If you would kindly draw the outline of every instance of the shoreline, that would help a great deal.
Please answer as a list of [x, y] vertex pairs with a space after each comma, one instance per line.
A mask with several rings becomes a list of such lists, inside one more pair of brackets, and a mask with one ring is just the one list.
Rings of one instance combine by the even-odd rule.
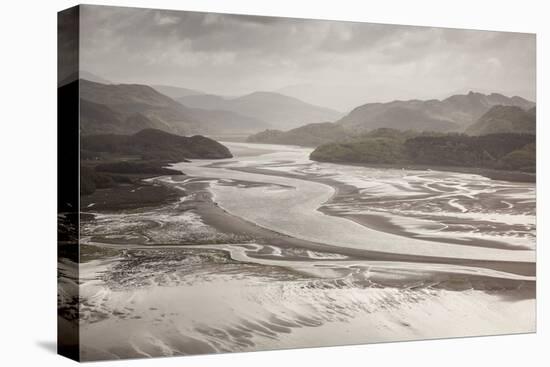
[[[310, 158], [313, 162], [335, 164], [350, 166], [367, 167], [372, 168], [401, 169], [427, 171], [439, 171], [470, 174], [476, 174], [494, 180], [514, 182], [531, 182], [536, 183], [536, 172], [529, 172], [502, 170], [491, 168], [459, 166], [448, 166], [426, 165], [410, 163], [369, 163], [338, 161], [322, 161], [314, 160]], [[311, 149], [312, 152], [316, 147], [283, 144], [255, 142], [247, 142], [245, 143], [262, 145], [264, 144], [294, 147], [305, 149]], [[239, 140], [235, 142], [241, 143]]]

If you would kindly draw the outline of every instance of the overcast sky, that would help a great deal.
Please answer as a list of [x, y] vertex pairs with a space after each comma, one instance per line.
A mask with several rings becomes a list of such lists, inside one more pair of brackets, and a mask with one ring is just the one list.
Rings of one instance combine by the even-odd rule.
[[81, 13], [81, 69], [115, 82], [174, 85], [224, 95], [239, 95], [257, 91], [276, 91], [301, 98], [306, 101], [345, 111], [363, 103], [416, 98], [443, 98], [454, 93], [464, 93], [470, 90], [501, 93], [535, 100], [535, 36], [531, 34], [481, 31], [281, 18], [125, 8], [83, 6]]

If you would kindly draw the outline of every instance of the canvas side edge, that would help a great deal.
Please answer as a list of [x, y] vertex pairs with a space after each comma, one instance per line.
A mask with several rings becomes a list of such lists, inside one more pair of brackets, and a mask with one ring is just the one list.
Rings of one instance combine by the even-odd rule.
[[79, 22], [80, 6], [75, 6], [58, 13], [58, 75], [57, 98], [57, 141], [58, 219], [58, 243], [57, 247], [58, 269], [57, 281], [58, 285], [57, 351], [61, 355], [76, 361], [80, 361], [79, 314], [79, 164], [79, 93], [78, 89], [79, 79]]

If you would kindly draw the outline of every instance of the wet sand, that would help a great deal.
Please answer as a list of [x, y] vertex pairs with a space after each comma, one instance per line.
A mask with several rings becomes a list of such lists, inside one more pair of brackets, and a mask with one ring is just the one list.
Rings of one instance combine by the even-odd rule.
[[181, 194], [177, 189], [164, 185], [153, 184], [141, 181], [129, 184], [120, 184], [110, 188], [96, 189], [95, 192], [89, 195], [84, 195], [80, 197], [81, 203], [81, 211], [85, 212], [96, 211], [116, 211], [131, 210], [149, 207], [153, 207], [178, 200]]
[[[204, 198], [200, 211], [206, 222], [223, 231], [256, 233], [278, 245], [285, 246], [300, 246], [367, 258], [374, 260], [384, 260], [435, 263], [468, 265], [478, 267], [482, 267], [514, 273], [534, 276], [536, 272], [535, 263], [494, 261], [484, 261], [453, 259], [425, 256], [420, 256], [369, 251], [365, 250], [344, 249], [294, 238], [274, 232], [234, 216], [213, 203], [208, 192], [203, 192]], [[384, 217], [372, 215], [341, 215], [339, 216], [355, 221], [360, 224], [382, 232], [392, 233], [412, 238], [411, 234], [398, 227], [393, 225]], [[335, 189], [335, 193], [330, 201], [337, 201], [343, 196], [352, 196], [358, 191], [355, 187], [330, 180], [311, 176], [306, 179], [329, 185]], [[292, 178], [305, 179], [301, 176], [284, 172], [276, 172], [253, 168], [232, 168], [232, 169], [244, 172], [274, 175]], [[494, 248], [510, 248], [506, 244], [484, 241], [477, 241], [475, 246]], [[339, 215], [339, 213], [323, 208], [319, 210], [328, 215]], [[465, 245], [463, 241], [450, 239], [449, 242]]]
[[[311, 175], [305, 176], [284, 172], [276, 172], [263, 169], [253, 168], [231, 168], [238, 171], [260, 174], [272, 175], [297, 179], [303, 179], [324, 184], [333, 188], [335, 192], [333, 196], [323, 205], [318, 210], [324, 213], [348, 219], [370, 228], [383, 232], [395, 234], [406, 237], [414, 238], [414, 233], [408, 232], [403, 228], [392, 223], [388, 218], [381, 215], [369, 214], [347, 214], [343, 215], [339, 212], [330, 208], [327, 204], [336, 203], [350, 199], [355, 201], [360, 205], [359, 190], [357, 187], [333, 180]], [[467, 241], [457, 238], [446, 238], [446, 242], [459, 244], [469, 246], [476, 246], [489, 248], [521, 250], [527, 249], [519, 246], [513, 246], [501, 241], [493, 241], [481, 239], [476, 239], [475, 242]], [[424, 238], [425, 240], [437, 242], [438, 239]], [[390, 196], [386, 198], [389, 201], [398, 199]], [[487, 209], [495, 209], [493, 206]], [[480, 225], [480, 222], [475, 223]]]
[[486, 177], [491, 179], [515, 182], [536, 182], [536, 173], [514, 171], [500, 170], [488, 168], [463, 167], [459, 166], [440, 166], [411, 164], [372, 164], [350, 163], [338, 162], [338, 164], [353, 166], [377, 168], [402, 169], [411, 170], [426, 170], [452, 172], [461, 173], [474, 174]]
[[[158, 205], [122, 210], [90, 209], [90, 214], [83, 219], [83, 241], [81, 245], [81, 329], [82, 359], [92, 360], [216, 353], [437, 338], [535, 332], [535, 263], [528, 261], [496, 261], [391, 253], [331, 245], [289, 236], [256, 224], [231, 213], [215, 202], [215, 194], [228, 188], [270, 191], [270, 185], [262, 182], [188, 175], [149, 179], [147, 185], [158, 185], [178, 194], [178, 200], [159, 200]], [[357, 188], [327, 177], [248, 167], [232, 167], [236, 171], [314, 181], [332, 187], [335, 193], [318, 210], [325, 215], [335, 216], [378, 231], [407, 238], [416, 236], [381, 215], [351, 215], [337, 207], [342, 199], [357, 197]], [[516, 252], [497, 241], [479, 241], [475, 247]], [[247, 151], [253, 156], [270, 150], [259, 148]], [[285, 191], [294, 188], [279, 186], [271, 189]], [[471, 246], [459, 240], [454, 245]]]
[[[366, 260], [391, 261], [414, 262], [433, 264], [447, 264], [477, 267], [530, 276], [535, 276], [537, 267], [532, 263], [519, 262], [485, 261], [468, 260], [397, 254], [342, 248], [308, 241], [281, 234], [262, 227], [230, 214], [212, 201], [212, 196], [205, 183], [191, 188], [190, 194], [198, 194], [198, 199], [192, 203], [206, 224], [210, 225], [221, 232], [252, 236], [258, 241], [281, 247], [298, 247], [340, 254]], [[378, 226], [374, 229], [383, 229]]]

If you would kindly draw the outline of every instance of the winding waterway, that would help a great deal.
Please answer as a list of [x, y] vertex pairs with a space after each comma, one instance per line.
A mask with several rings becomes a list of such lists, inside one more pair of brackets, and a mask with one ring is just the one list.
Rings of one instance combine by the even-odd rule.
[[[534, 185], [527, 183], [511, 183], [494, 181], [475, 175], [444, 172], [427, 172], [391, 169], [380, 169], [311, 162], [308, 157], [311, 150], [303, 148], [260, 145], [265, 153], [251, 156], [246, 155], [247, 149], [258, 149], [258, 144], [229, 143], [229, 148], [236, 154], [236, 158], [221, 162], [198, 161], [173, 165], [189, 176], [215, 178], [210, 187], [216, 202], [229, 212], [259, 225], [290, 236], [341, 247], [392, 253], [469, 259], [534, 262]], [[498, 237], [499, 241], [508, 243], [513, 250], [451, 244], [444, 239], [450, 235], [441, 231], [438, 237], [433, 230], [431, 235], [439, 240], [430, 241], [396, 235], [373, 229], [338, 216], [325, 214], [318, 210], [334, 196], [338, 184], [342, 183], [358, 187], [358, 196], [365, 194], [386, 199], [386, 208], [394, 208], [395, 204], [423, 201], [431, 205], [427, 214], [451, 217], [455, 222], [462, 221], [463, 226], [471, 226], [470, 236], [489, 240]], [[483, 234], [475, 231], [475, 222], [490, 222], [496, 227], [508, 224], [520, 226], [522, 230], [496, 235], [494, 230]], [[463, 206], [476, 201], [482, 204], [481, 195], [493, 195], [495, 201], [500, 196], [506, 208], [480, 207], [470, 210]], [[377, 202], [371, 205], [364, 203], [360, 207], [348, 205], [347, 212], [359, 213], [370, 210], [374, 213], [381, 203]], [[232, 180], [261, 183], [272, 186], [245, 187], [227, 184]], [[409, 208], [395, 214], [395, 221], [406, 219]], [[336, 187], [314, 180], [319, 177], [332, 179]], [[387, 211], [379, 211], [379, 216], [392, 214]], [[418, 215], [411, 215], [410, 222], [415, 218], [419, 221]], [[282, 175], [292, 173], [296, 178]], [[348, 203], [338, 203], [340, 208]], [[254, 174], [254, 169], [263, 172]]]
[[99, 212], [82, 222], [82, 254], [86, 254], [80, 265], [80, 338], [83, 360], [228, 352], [463, 336], [533, 332], [535, 328], [535, 184], [497, 181], [476, 175], [449, 172], [374, 168], [311, 162], [308, 148], [226, 142], [235, 158], [214, 161], [200, 160], [173, 165], [186, 175], [150, 179], [152, 184], [168, 185], [182, 191], [181, 199], [171, 204], [122, 212]]

